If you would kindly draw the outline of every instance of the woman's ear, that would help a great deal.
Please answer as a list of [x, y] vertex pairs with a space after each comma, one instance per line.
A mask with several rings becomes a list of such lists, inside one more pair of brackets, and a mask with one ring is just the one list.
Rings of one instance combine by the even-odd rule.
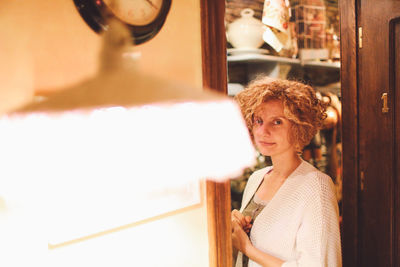
[[295, 145], [295, 150], [298, 155], [302, 155], [303, 151], [303, 147], [301, 146], [297, 143]]
[[301, 155], [304, 146], [302, 146], [299, 142], [298, 138], [296, 138], [297, 131], [296, 130], [296, 125], [293, 123], [291, 123], [290, 131], [289, 136], [289, 143], [293, 145], [295, 150], [297, 154]]

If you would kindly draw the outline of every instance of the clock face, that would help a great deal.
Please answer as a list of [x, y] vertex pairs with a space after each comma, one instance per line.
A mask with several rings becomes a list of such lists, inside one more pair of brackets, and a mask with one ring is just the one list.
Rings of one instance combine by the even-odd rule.
[[73, 0], [75, 5], [84, 20], [95, 32], [100, 33], [108, 28], [107, 18], [111, 16], [119, 20], [129, 28], [136, 45], [143, 43], [153, 38], [161, 29], [164, 24], [170, 8], [171, 0]]
[[161, 9], [163, 1], [161, 0], [103, 0], [105, 4], [109, 7], [113, 14], [120, 19], [128, 24], [141, 26], [146, 25], [150, 23], [155, 20]]

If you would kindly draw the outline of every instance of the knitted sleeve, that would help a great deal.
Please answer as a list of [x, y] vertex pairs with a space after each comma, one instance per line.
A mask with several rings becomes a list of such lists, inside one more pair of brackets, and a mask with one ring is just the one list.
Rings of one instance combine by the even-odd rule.
[[297, 256], [296, 260], [285, 262], [281, 267], [326, 267], [338, 267], [342, 266], [341, 255], [341, 247], [339, 227], [339, 222], [338, 207], [336, 197], [334, 193], [334, 186], [330, 177], [322, 173], [318, 172], [317, 179], [313, 179], [307, 186], [305, 190], [307, 197], [302, 222], [296, 237], [296, 248]]

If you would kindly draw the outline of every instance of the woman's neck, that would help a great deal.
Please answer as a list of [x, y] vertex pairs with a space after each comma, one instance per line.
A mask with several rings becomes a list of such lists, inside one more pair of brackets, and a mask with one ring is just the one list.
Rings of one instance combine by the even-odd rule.
[[287, 155], [279, 157], [278, 156], [272, 157], [271, 158], [273, 166], [273, 174], [276, 178], [285, 179], [299, 166], [302, 161], [302, 160], [299, 155], [295, 154], [290, 154], [292, 155]]

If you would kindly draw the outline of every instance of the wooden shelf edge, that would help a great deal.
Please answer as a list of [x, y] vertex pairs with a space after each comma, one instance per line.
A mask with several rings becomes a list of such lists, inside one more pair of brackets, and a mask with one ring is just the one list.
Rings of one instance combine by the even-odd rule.
[[269, 55], [257, 54], [242, 54], [240, 55], [228, 55], [227, 58], [228, 63], [237, 63], [264, 62], [268, 62], [277, 64], [278, 63], [284, 63], [296, 65], [300, 65], [304, 67], [314, 67], [327, 68], [340, 69], [340, 62], [328, 62], [313, 60], [302, 61], [299, 59], [295, 59], [283, 57]]

